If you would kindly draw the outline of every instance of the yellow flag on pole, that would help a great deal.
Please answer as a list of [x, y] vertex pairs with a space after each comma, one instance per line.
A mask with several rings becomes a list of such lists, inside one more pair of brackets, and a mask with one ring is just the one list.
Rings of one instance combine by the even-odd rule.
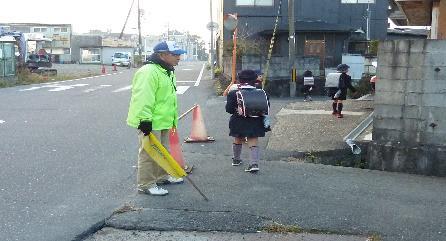
[[170, 175], [176, 178], [184, 177], [188, 175], [183, 168], [176, 162], [170, 154], [165, 148], [158, 140], [153, 133], [151, 133], [143, 138], [143, 147], [150, 157], [152, 157], [155, 162]]

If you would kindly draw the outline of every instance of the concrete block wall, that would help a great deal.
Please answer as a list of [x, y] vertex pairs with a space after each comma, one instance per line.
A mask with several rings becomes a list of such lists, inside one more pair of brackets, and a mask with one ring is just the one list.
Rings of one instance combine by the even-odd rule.
[[[375, 113], [373, 125], [373, 143], [369, 152], [369, 162], [372, 168], [386, 170], [425, 174], [439, 175], [446, 172], [436, 171], [426, 169], [442, 167], [446, 169], [446, 159], [435, 160], [445, 155], [429, 154], [426, 151], [444, 152], [446, 145], [446, 40], [396, 40], [381, 42], [378, 53], [378, 64], [375, 103]], [[427, 164], [406, 165], [405, 161], [417, 163], [417, 159], [421, 162], [432, 162]]]

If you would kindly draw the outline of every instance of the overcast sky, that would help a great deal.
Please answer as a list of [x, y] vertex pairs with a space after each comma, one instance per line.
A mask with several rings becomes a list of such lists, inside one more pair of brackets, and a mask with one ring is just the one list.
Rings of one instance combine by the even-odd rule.
[[[105, 30], [110, 29], [114, 32], [120, 32], [123, 26], [131, 4], [133, 0], [1, 0], [1, 4], [0, 22], [30, 22], [64, 24], [72, 24], [73, 32], [78, 33], [84, 33], [91, 29], [98, 29]], [[140, 0], [140, 5], [144, 12], [142, 20], [142, 32], [144, 35], [149, 34], [159, 34], [167, 31], [167, 26], [172, 29], [176, 29], [183, 32], [188, 31], [192, 34], [197, 34], [207, 41], [210, 37], [210, 31], [206, 30], [206, 25], [210, 20], [210, 9], [209, 0]], [[126, 33], [137, 33], [137, 0], [135, 0], [134, 6], [125, 30]], [[215, 0], [213, 2], [215, 8], [216, 2]], [[214, 20], [216, 16], [214, 12], [213, 16]]]

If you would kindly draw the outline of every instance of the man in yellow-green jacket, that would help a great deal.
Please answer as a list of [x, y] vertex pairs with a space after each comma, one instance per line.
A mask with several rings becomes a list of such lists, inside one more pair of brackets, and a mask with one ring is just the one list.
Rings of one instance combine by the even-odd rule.
[[168, 191], [158, 186], [160, 184], [174, 184], [183, 182], [183, 178], [174, 178], [167, 174], [144, 150], [142, 142], [144, 136], [153, 133], [168, 150], [169, 148], [169, 129], [177, 126], [178, 116], [176, 89], [176, 79], [174, 71], [174, 66], [178, 65], [181, 55], [187, 52], [178, 47], [173, 41], [164, 41], [157, 44], [154, 48], [154, 53], [148, 59], [148, 63], [142, 67], [136, 72], [132, 81], [132, 92], [127, 121], [128, 125], [138, 129], [139, 147], [137, 176], [138, 192], [153, 195], [167, 195]]

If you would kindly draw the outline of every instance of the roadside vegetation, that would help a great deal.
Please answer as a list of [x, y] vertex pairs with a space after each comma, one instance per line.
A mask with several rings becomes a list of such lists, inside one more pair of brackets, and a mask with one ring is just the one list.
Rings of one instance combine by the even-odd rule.
[[17, 75], [16, 79], [6, 80], [8, 79], [0, 79], [0, 88], [3, 88], [17, 86], [34, 84], [45, 83], [59, 81], [74, 79], [88, 77], [98, 75], [93, 73], [85, 73], [79, 74], [49, 75], [32, 73], [26, 70], [24, 71], [19, 71]]
[[[262, 231], [270, 233], [300, 233], [319, 234], [323, 234], [344, 235], [358, 235], [358, 234], [346, 232], [331, 231], [327, 230], [313, 229], [307, 229], [300, 227], [296, 225], [285, 225], [277, 223], [273, 223], [269, 225], [268, 225], [262, 229]], [[379, 234], [369, 234], [366, 241], [380, 241], [382, 240]]]

